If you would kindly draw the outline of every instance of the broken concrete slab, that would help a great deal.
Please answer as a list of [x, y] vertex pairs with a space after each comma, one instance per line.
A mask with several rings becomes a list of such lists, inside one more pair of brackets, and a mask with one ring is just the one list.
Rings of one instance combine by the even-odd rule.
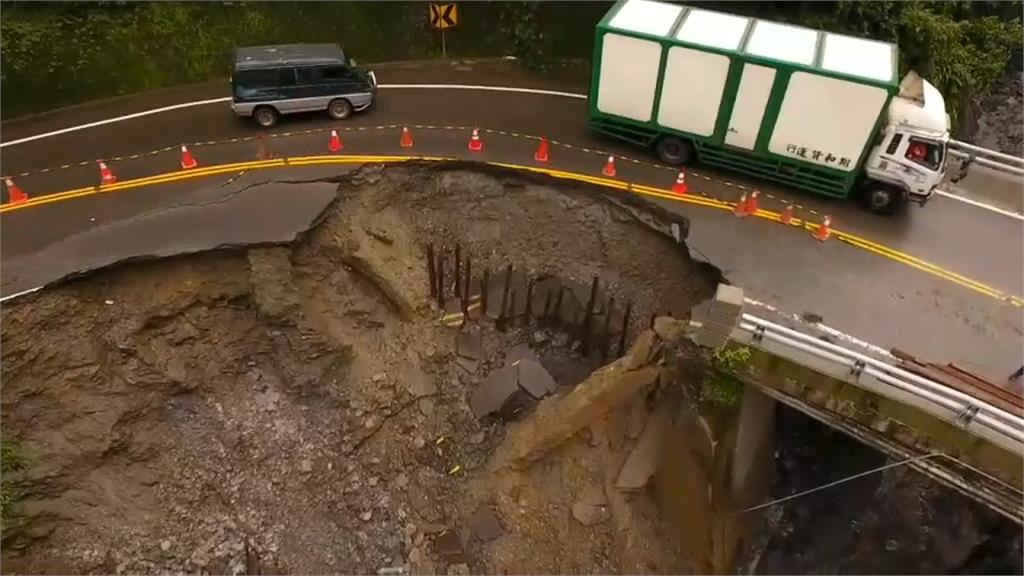
[[[626, 366], [630, 356], [640, 356], [638, 347], [635, 343], [628, 356], [605, 366], [594, 372], [564, 397], [552, 397], [542, 401], [529, 420], [509, 429], [500, 454], [493, 460], [493, 466], [509, 465], [520, 469], [525, 468], [568, 439], [603, 414], [622, 405], [626, 400], [645, 391], [658, 380], [661, 370], [657, 366], [643, 365], [629, 371]], [[646, 331], [649, 339], [653, 339], [653, 331]]]
[[437, 386], [433, 376], [416, 366], [408, 366], [403, 373], [403, 382], [410, 394], [417, 399], [433, 395], [437, 393]]
[[610, 518], [610, 512], [606, 495], [602, 486], [595, 484], [587, 487], [577, 500], [572, 507], [572, 515], [577, 521], [586, 526], [592, 526], [600, 523]]
[[505, 532], [499, 521], [491, 509], [486, 506], [482, 506], [467, 520], [467, 524], [472, 533], [483, 542], [494, 540], [502, 536]]
[[511, 397], [519, 390], [518, 381], [518, 369], [514, 366], [508, 365], [502, 368], [490, 372], [482, 383], [474, 392], [470, 400], [470, 407], [476, 417], [481, 418], [489, 414], [499, 411], [506, 402]]
[[[172, 207], [157, 205], [151, 212], [132, 218], [109, 222], [55, 241], [42, 249], [4, 260], [2, 288], [5, 295], [53, 283], [64, 278], [84, 274], [125, 261], [191, 254], [220, 248], [289, 243], [314, 226], [336, 196], [337, 183], [311, 183], [293, 184], [270, 182], [236, 190], [221, 189], [219, 180], [205, 186], [189, 183], [196, 189], [183, 193], [184, 200]], [[23, 226], [38, 229], [38, 222], [29, 218], [31, 210], [4, 216], [5, 234], [13, 234]], [[62, 214], [71, 207], [55, 204], [47, 218], [81, 218], [82, 210], [104, 198], [96, 197], [73, 203], [76, 213]], [[156, 190], [138, 197], [152, 197]]]
[[671, 424], [671, 414], [668, 402], [661, 404], [649, 418], [639, 439], [620, 470], [615, 485], [618, 490], [629, 492], [634, 492], [643, 489], [656, 471], [662, 440], [666, 437]]
[[482, 343], [480, 334], [476, 332], [460, 332], [456, 338], [456, 348], [459, 356], [472, 360], [480, 359]]
[[531, 360], [535, 362], [539, 362], [539, 358], [526, 343], [520, 343], [510, 348], [505, 355], [505, 362], [508, 364], [514, 364], [522, 360]]
[[682, 338], [688, 329], [689, 323], [680, 319], [664, 316], [660, 316], [655, 319], [654, 331], [661, 339], [667, 342], [677, 342]]
[[518, 369], [518, 380], [519, 386], [526, 390], [533, 398], [540, 399], [557, 391], [557, 383], [547, 370], [537, 361], [527, 358], [515, 362]]
[[479, 365], [479, 360], [472, 360], [461, 356], [457, 356], [455, 360], [456, 365], [468, 373], [472, 375], [476, 375]]
[[646, 330], [638, 336], [633, 345], [622, 360], [624, 360], [623, 367], [626, 370], [634, 370], [648, 364], [649, 362], [651, 353], [655, 346], [657, 336], [655, 332], [651, 330]]

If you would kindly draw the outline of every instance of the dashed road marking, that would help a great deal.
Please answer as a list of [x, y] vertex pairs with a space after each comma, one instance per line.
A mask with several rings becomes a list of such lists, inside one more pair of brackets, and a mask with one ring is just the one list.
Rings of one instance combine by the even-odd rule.
[[[297, 166], [316, 164], [377, 163], [416, 161], [454, 161], [458, 158], [422, 156], [311, 156], [214, 166], [196, 170], [168, 173], [102, 187], [94, 186], [36, 198], [21, 204], [8, 204], [0, 207], [0, 213], [42, 205], [100, 193], [166, 183], [236, 171], [249, 171], [290, 165]], [[850, 245], [911, 267], [962, 286], [976, 292], [1011, 304], [1017, 307], [1024, 307], [1024, 299], [1011, 294], [1007, 294], [979, 282], [920, 259], [848, 233], [832, 230], [839, 240]], [[726, 210], [734, 209], [735, 203], [711, 198], [697, 197], [690, 195], [682, 196], [654, 187], [554, 169], [508, 163], [487, 162], [492, 165], [546, 174], [557, 178], [574, 180], [674, 201]], [[779, 213], [760, 209], [754, 216], [779, 222]], [[803, 221], [795, 224], [810, 231], [818, 229], [818, 224]]]

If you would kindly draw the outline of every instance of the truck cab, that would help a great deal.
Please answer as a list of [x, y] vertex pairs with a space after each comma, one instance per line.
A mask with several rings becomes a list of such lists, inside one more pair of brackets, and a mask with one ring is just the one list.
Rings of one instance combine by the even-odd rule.
[[937, 187], [945, 178], [950, 137], [950, 124], [943, 97], [937, 89], [914, 72], [909, 72], [901, 82], [899, 94], [893, 97], [887, 110], [887, 121], [877, 145], [872, 149], [865, 164], [865, 180], [862, 192], [868, 209], [878, 212], [887, 212], [908, 201], [923, 205], [933, 196]]

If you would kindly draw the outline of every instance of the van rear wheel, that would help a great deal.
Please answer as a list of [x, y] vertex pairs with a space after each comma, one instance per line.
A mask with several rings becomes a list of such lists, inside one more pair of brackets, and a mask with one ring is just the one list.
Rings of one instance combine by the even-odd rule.
[[253, 118], [256, 124], [262, 128], [271, 128], [277, 124], [278, 118], [278, 113], [273, 107], [267, 106], [262, 106], [255, 109], [253, 113]]
[[660, 160], [664, 163], [673, 166], [678, 166], [688, 164], [691, 162], [694, 153], [692, 144], [688, 141], [672, 136], [664, 136], [657, 143], [656, 150]]
[[343, 120], [349, 117], [352, 113], [353, 109], [351, 104], [345, 99], [336, 99], [331, 101], [328, 107], [328, 113], [333, 120]]

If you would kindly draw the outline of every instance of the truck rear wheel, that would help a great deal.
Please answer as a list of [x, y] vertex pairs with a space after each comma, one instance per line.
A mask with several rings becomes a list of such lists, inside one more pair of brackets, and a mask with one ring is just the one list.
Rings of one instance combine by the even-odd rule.
[[877, 214], [892, 214], [905, 204], [905, 194], [900, 190], [893, 187], [885, 186], [877, 184], [873, 184], [864, 189], [862, 201], [864, 206], [869, 212]]
[[678, 166], [688, 164], [691, 162], [694, 153], [693, 146], [689, 141], [672, 136], [665, 136], [658, 140], [656, 147], [657, 154], [663, 163], [673, 166]]

